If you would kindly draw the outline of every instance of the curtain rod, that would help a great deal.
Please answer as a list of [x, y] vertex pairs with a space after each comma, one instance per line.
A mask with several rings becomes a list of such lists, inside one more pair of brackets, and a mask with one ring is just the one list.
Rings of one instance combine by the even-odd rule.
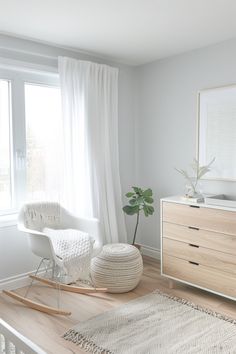
[[14, 70], [24, 72], [39, 73], [44, 74], [48, 74], [53, 76], [57, 76], [58, 74], [58, 70], [57, 66], [52, 66], [24, 61], [18, 60], [13, 59], [4, 57], [0, 57], [0, 68], [8, 70]]
[[54, 56], [42, 53], [35, 52], [27, 50], [11, 48], [10, 47], [2, 46], [0, 44], [0, 50], [2, 50], [10, 52], [18, 53], [22, 54], [29, 55], [37, 57], [41, 57], [46, 59], [57, 60], [58, 58], [58, 56]]
[[[40, 58], [40, 57], [45, 59], [54, 60], [57, 64], [58, 57], [61, 56], [68, 56], [73, 58], [79, 60], [78, 55], [82, 56], [81, 60], [89, 60], [93, 62], [97, 62], [102, 63], [105, 61], [105, 63], [109, 63], [106, 65], [116, 65], [114, 66], [120, 65], [113, 59], [115, 58], [110, 58], [105, 56], [85, 51], [77, 50], [64, 47], [60, 47], [58, 46], [53, 48], [60, 50], [63, 50], [70, 53], [60, 53], [57, 55], [50, 55], [42, 53], [32, 51], [28, 50], [24, 50], [19, 48], [13, 48], [6, 46], [0, 45], [0, 56], [1, 54], [1, 50], [7, 52], [9, 52], [19, 54], [27, 55]], [[48, 44], [44, 43], [46, 44], [44, 45], [50, 45]], [[44, 44], [42, 43], [37, 43], [40, 44]]]

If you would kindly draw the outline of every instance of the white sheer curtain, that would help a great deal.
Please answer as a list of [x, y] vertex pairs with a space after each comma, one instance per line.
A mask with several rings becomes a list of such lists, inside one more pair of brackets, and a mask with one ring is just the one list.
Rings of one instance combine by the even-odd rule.
[[62, 97], [64, 153], [63, 159], [65, 172], [64, 176], [63, 199], [67, 207], [76, 214], [87, 217], [96, 217], [100, 220], [104, 236], [104, 242], [127, 242], [126, 231], [122, 209], [119, 167], [118, 142], [118, 69], [104, 65], [63, 57], [59, 57], [59, 69]]

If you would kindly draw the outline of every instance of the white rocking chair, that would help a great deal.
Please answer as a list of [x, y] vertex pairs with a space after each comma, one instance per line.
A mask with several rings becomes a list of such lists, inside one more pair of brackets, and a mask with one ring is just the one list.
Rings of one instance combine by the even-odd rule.
[[[63, 310], [59, 308], [59, 300], [60, 290], [83, 294], [102, 292], [106, 292], [107, 288], [80, 287], [72, 285], [68, 285], [68, 282], [61, 282], [61, 278], [55, 277], [55, 268], [63, 269], [63, 259], [62, 259], [56, 255], [51, 239], [42, 230], [47, 227], [57, 229], [75, 229], [86, 232], [94, 241], [92, 257], [94, 257], [100, 253], [103, 244], [100, 230], [99, 221], [96, 219], [87, 219], [75, 217], [57, 203], [39, 202], [41, 203], [35, 203], [25, 204], [20, 211], [18, 219], [18, 229], [23, 232], [27, 233], [29, 237], [29, 245], [32, 252], [41, 258], [41, 260], [34, 276], [30, 274], [31, 282], [26, 292], [25, 296], [21, 296], [12, 291], [2, 291], [7, 295], [34, 309], [51, 314], [71, 315], [71, 312]], [[50, 307], [33, 301], [27, 298], [28, 292], [34, 280], [39, 281], [52, 287], [58, 289], [58, 308]], [[52, 265], [52, 274], [51, 279], [37, 276], [39, 270], [42, 264], [45, 260], [50, 261]]]

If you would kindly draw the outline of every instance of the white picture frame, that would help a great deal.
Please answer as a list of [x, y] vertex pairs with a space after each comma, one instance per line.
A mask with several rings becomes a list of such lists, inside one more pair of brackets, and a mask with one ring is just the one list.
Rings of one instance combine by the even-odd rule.
[[198, 118], [197, 141], [197, 155], [200, 165], [206, 165], [214, 158], [216, 159], [211, 167], [211, 170], [204, 179], [236, 181], [236, 85], [229, 85], [231, 86], [226, 86], [203, 90], [198, 92]]

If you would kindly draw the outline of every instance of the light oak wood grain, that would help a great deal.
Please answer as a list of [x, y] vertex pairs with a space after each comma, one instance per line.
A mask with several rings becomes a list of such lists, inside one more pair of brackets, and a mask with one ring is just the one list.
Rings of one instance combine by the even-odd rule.
[[19, 295], [12, 291], [7, 291], [3, 290], [3, 293], [8, 296], [14, 299], [15, 300], [20, 302], [32, 309], [43, 312], [48, 314], [59, 315], [67, 316], [71, 315], [71, 312], [64, 310], [56, 308], [41, 304]]
[[236, 256], [226, 253], [199, 246], [197, 240], [193, 243], [186, 243], [163, 237], [163, 249], [164, 253], [176, 257], [181, 258], [185, 260], [196, 262], [200, 264], [205, 266], [214, 268], [222, 271], [231, 273], [231, 275], [235, 277], [235, 285], [236, 283]]
[[231, 296], [236, 298], [236, 278], [231, 274], [208, 267], [201, 265], [192, 264], [188, 261], [178, 258], [163, 254], [163, 272], [167, 275], [169, 275], [175, 278], [186, 281], [193, 284], [224, 294]]
[[202, 229], [236, 236], [236, 213], [233, 211], [229, 211], [217, 209], [202, 207], [193, 207], [189, 205], [179, 204], [177, 203], [163, 202], [163, 221], [177, 224], [186, 226], [195, 227]]
[[[39, 345], [50, 354], [62, 354], [85, 353], [75, 345], [62, 339], [61, 336], [66, 330], [80, 322], [123, 304], [131, 300], [149, 293], [155, 289], [159, 289], [165, 292], [185, 299], [230, 317], [236, 318], [236, 304], [235, 302], [199, 289], [175, 282], [174, 289], [169, 289], [168, 279], [160, 275], [160, 266], [159, 262], [148, 257], [144, 257], [144, 272], [139, 286], [131, 292], [124, 294], [119, 294], [85, 295], [81, 295], [65, 292], [61, 296], [62, 307], [67, 307], [73, 314], [68, 318], [46, 315], [28, 308], [10, 299], [3, 294], [0, 294], [0, 315], [3, 319], [20, 332]], [[50, 304], [56, 307], [56, 300], [52, 300], [52, 293], [55, 292], [55, 299], [56, 297], [56, 290], [39, 284], [34, 286], [28, 295], [36, 301], [40, 300]], [[25, 289], [16, 290], [19, 293], [24, 295]]]
[[[212, 249], [231, 254], [236, 256], [236, 237], [234, 236], [220, 233], [209, 231], [198, 229], [200, 230], [191, 229], [185, 226], [170, 223], [166, 222], [163, 222], [163, 237], [171, 238], [176, 240], [194, 244], [196, 243], [200, 246]], [[236, 218], [236, 212], [235, 215]]]
[[72, 285], [62, 284], [64, 283], [59, 283], [55, 281], [48, 279], [40, 277], [34, 275], [30, 275], [29, 277], [34, 280], [41, 282], [50, 286], [56, 289], [59, 289], [65, 291], [82, 294], [97, 293], [102, 293], [107, 292], [107, 288], [98, 288], [84, 287], [80, 287]]
[[174, 286], [175, 282], [171, 279], [168, 280], [169, 288], [170, 289], [174, 289]]

